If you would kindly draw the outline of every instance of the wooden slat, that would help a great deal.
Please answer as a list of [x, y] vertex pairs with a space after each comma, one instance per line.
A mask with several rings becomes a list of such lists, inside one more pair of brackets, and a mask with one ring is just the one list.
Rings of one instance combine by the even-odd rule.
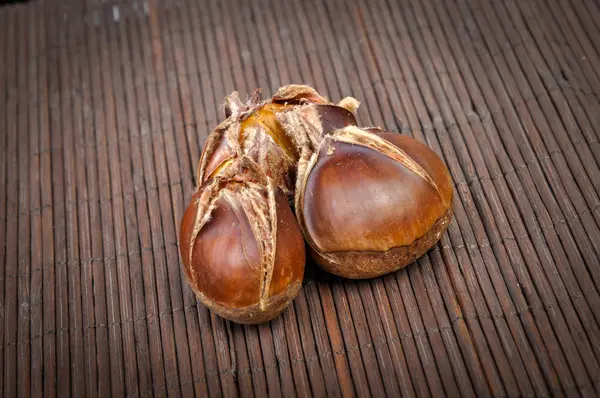
[[[61, 113], [63, 101], [62, 97], [69, 91], [61, 92], [64, 86], [61, 74], [62, 54], [58, 51], [54, 51], [52, 60], [49, 64], [49, 72], [48, 79], [50, 90], [50, 116], [52, 167], [52, 197], [54, 248], [55, 310], [56, 361], [46, 372], [50, 376], [54, 373], [56, 377], [56, 396], [62, 396], [70, 394], [70, 369], [69, 348], [70, 344], [68, 306], [68, 291], [67, 274], [68, 264], [66, 248], [66, 205], [64, 189], [64, 169], [63, 124], [67, 128], [64, 117]], [[51, 31], [48, 35], [52, 46], [65, 45], [65, 41], [58, 24], [50, 24], [49, 27]], [[50, 21], [57, 21], [60, 15], [57, 11], [49, 14]], [[50, 385], [46, 391], [51, 390], [55, 386]]]
[[7, 91], [7, 97], [6, 114], [16, 116], [7, 118], [6, 128], [7, 134], [7, 178], [6, 239], [5, 243], [6, 251], [6, 260], [4, 286], [4, 327], [3, 388], [4, 396], [15, 396], [17, 392], [16, 385], [17, 362], [16, 361], [18, 345], [17, 332], [17, 315], [18, 311], [17, 294], [17, 278], [20, 271], [18, 260], [18, 217], [19, 213], [18, 194], [19, 169], [18, 164], [18, 129], [17, 114], [18, 72], [16, 66], [18, 58], [16, 40], [18, 36], [17, 27], [17, 9], [13, 9], [5, 16], [7, 43], [7, 54], [10, 54], [6, 71], [6, 86], [12, 88]]
[[[6, 270], [7, 260], [5, 256], [6, 252], [7, 216], [6, 218], [7, 202], [7, 190], [8, 142], [8, 128], [6, 107], [8, 89], [4, 94], [0, 96], [0, 109], [5, 110], [0, 112], [0, 128], [3, 132], [0, 136], [0, 222], [0, 239], [3, 243], [0, 247], [0, 305], [4, 308], [6, 304], [4, 295]], [[0, 14], [0, 23], [3, 27], [2, 33], [4, 38], [0, 40], [0, 53], [7, 54], [9, 47], [7, 27], [7, 22], [5, 22], [6, 14]], [[5, 314], [3, 310], [0, 314], [0, 360], [4, 365], [4, 356], [5, 338], [4, 334]], [[8, 62], [8, 56], [0, 62], [0, 81], [6, 82]], [[4, 371], [0, 371], [0, 391], [4, 391]]]
[[48, 55], [48, 48], [53, 45], [54, 31], [48, 22], [41, 17], [39, 39], [43, 46], [43, 51], [46, 55], [39, 64], [40, 104], [39, 120], [40, 126], [40, 177], [42, 228], [42, 255], [39, 274], [41, 279], [43, 324], [39, 333], [43, 351], [41, 367], [43, 385], [37, 388], [42, 396], [52, 397], [56, 395], [56, 331], [55, 264], [53, 220], [54, 211], [52, 207], [53, 189], [52, 173], [53, 151], [50, 113], [52, 108], [51, 102], [54, 98], [49, 78], [52, 64], [56, 64], [56, 58]]
[[[77, 118], [81, 113], [81, 105], [77, 106], [80, 100], [72, 94], [81, 84], [80, 80], [76, 78], [77, 65], [70, 62], [72, 54], [78, 47], [75, 43], [76, 35], [71, 35], [70, 29], [65, 29], [62, 33], [60, 72], [61, 84], [61, 107], [63, 141], [64, 193], [66, 220], [66, 241], [67, 263], [65, 267], [65, 293], [68, 298], [69, 341], [70, 347], [70, 360], [66, 360], [71, 366], [71, 393], [75, 395], [81, 395], [90, 390], [89, 386], [96, 374], [95, 369], [97, 356], [102, 358], [102, 351], [105, 352], [107, 344], [102, 344], [98, 354], [92, 352], [90, 340], [90, 328], [84, 330], [83, 317], [90, 318], [89, 311], [97, 311], [102, 305], [99, 300], [95, 300], [94, 308], [85, 307], [87, 313], [83, 314], [82, 283], [81, 272], [84, 262], [80, 256], [79, 247], [78, 214], [77, 187], [81, 191], [85, 187], [78, 187], [77, 181], [77, 174], [81, 169], [75, 158], [77, 151], [75, 147], [75, 131]], [[90, 182], [92, 186], [97, 186], [96, 179], [92, 178]], [[91, 224], [91, 228], [100, 228], [100, 223]], [[89, 157], [89, 162], [94, 162], [93, 157]], [[77, 24], [69, 24], [74, 28]], [[101, 240], [95, 240], [101, 245]], [[110, 369], [104, 369], [106, 373]]]
[[36, 53], [36, 44], [33, 40], [33, 31], [27, 28], [27, 21], [30, 16], [27, 9], [21, 9], [19, 14], [18, 35], [24, 39], [19, 49], [17, 61], [21, 69], [18, 81], [18, 105], [17, 109], [18, 125], [19, 132], [26, 131], [26, 138], [19, 143], [18, 158], [19, 194], [18, 261], [18, 273], [16, 277], [18, 314], [16, 326], [17, 330], [17, 371], [19, 376], [16, 382], [17, 394], [28, 396], [31, 392], [31, 345], [26, 342], [30, 339], [31, 327], [30, 323], [31, 303], [30, 279], [31, 271], [31, 235], [32, 219], [38, 219], [38, 214], [31, 212], [30, 199], [31, 195], [30, 176], [29, 170], [33, 168], [29, 159], [30, 137], [35, 129], [35, 121], [30, 120], [28, 113], [29, 109], [37, 107], [37, 98], [35, 97], [36, 71], [34, 54]]
[[[9, 133], [8, 124], [10, 119], [8, 113], [8, 85], [6, 92], [0, 95], [0, 114], [0, 128], [2, 132], [0, 136], [0, 225], [0, 240], [3, 244], [0, 247], [0, 304], [2, 308], [6, 308], [5, 293], [5, 284], [8, 260], [7, 256], [7, 241], [8, 228], [7, 208], [9, 192], [7, 192], [8, 184], [8, 166], [9, 158], [8, 153]], [[9, 30], [8, 13], [2, 13], [0, 16], [0, 26], [2, 26], [2, 38], [0, 38], [0, 54], [10, 54], [11, 46]], [[4, 366], [5, 360], [4, 354], [5, 348], [5, 322], [6, 320], [5, 311], [0, 312], [0, 361]], [[4, 85], [6, 85], [11, 67], [11, 60], [15, 58], [6, 56], [0, 62], [0, 78]], [[4, 392], [4, 382], [5, 372], [3, 369], [0, 373], [0, 391]]]
[[[41, 156], [34, 156], [30, 160], [30, 173], [29, 177], [30, 187], [31, 233], [31, 249], [29, 282], [30, 296], [30, 333], [29, 338], [31, 342], [31, 383], [30, 387], [31, 395], [37, 397], [42, 396], [43, 390], [43, 293], [42, 275], [40, 271], [43, 261], [42, 215], [41, 192]], [[31, 153], [40, 153], [41, 141], [40, 109], [46, 105], [42, 99], [40, 86], [45, 83], [40, 66], [46, 63], [43, 57], [35, 59], [32, 63], [30, 71], [30, 79], [34, 81], [30, 96], [36, 103], [30, 109], [31, 115], [29, 136]], [[30, 35], [29, 40], [32, 44], [32, 58], [36, 54], [45, 52], [45, 44], [40, 38], [40, 31], [43, 31], [44, 23], [40, 21], [39, 14], [30, 16], [37, 29], [30, 29]]]
[[[72, 137], [76, 159], [75, 164], [82, 167], [76, 167], [78, 193], [76, 205], [78, 214], [81, 279], [83, 324], [85, 363], [83, 371], [85, 375], [85, 394], [90, 395], [108, 392], [110, 387], [110, 375], [109, 354], [105, 348], [108, 344], [106, 310], [104, 287], [96, 276], [103, 272], [103, 259], [102, 242], [94, 231], [101, 227], [99, 191], [100, 187], [96, 173], [98, 169], [94, 138], [94, 116], [95, 110], [91, 92], [92, 80], [97, 77], [90, 72], [90, 66], [95, 64], [86, 53], [75, 33], [85, 31], [81, 20], [67, 21], [73, 27], [74, 33], [69, 39], [69, 56], [78, 58], [71, 63], [72, 68], [70, 72], [71, 89], [64, 94], [71, 96], [72, 101], [74, 137]], [[105, 327], [95, 327], [101, 324]]]

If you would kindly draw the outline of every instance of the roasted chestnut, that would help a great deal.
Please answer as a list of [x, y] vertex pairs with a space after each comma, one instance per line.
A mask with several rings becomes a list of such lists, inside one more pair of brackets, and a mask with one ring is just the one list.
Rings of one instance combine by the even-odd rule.
[[248, 159], [242, 158], [229, 169], [230, 173], [213, 178], [206, 183], [194, 194], [181, 222], [180, 237], [180, 249], [186, 277], [201, 302], [221, 316], [239, 323], [250, 324], [265, 322], [277, 316], [297, 294], [302, 282], [305, 264], [305, 249], [303, 237], [286, 197], [270, 178], [262, 175]]
[[451, 220], [453, 191], [449, 172], [439, 157], [425, 145], [409, 137], [376, 129], [364, 129], [351, 126], [324, 134], [322, 142], [298, 175], [295, 205], [297, 218], [316, 261], [327, 271], [346, 278], [372, 278], [400, 269], [420, 257], [438, 241]]

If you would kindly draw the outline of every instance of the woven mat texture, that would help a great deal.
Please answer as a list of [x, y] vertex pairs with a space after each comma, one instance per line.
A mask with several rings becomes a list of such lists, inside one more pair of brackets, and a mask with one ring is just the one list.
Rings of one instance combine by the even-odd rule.
[[[593, 0], [288, 0], [226, 1], [164, 0], [110, 1], [38, 1], [0, 6], [0, 396], [200, 396], [375, 396], [598, 396], [600, 389], [600, 4]], [[244, 96], [260, 86], [265, 97], [287, 83], [307, 83], [334, 100], [351, 95], [363, 101], [358, 114], [361, 125], [375, 125], [415, 137], [433, 148], [450, 168], [456, 194], [455, 217], [447, 233], [427, 255], [399, 272], [364, 282], [330, 277], [309, 262], [300, 294], [281, 316], [268, 324], [246, 327], [224, 321], [199, 304], [183, 277], [177, 244], [179, 222], [195, 187], [194, 170], [207, 135], [223, 118], [222, 99], [236, 89]]]

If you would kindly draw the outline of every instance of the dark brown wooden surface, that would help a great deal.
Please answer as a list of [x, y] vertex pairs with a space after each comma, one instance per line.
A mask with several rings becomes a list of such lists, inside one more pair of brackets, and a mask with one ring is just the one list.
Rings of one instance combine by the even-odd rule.
[[[182, 0], [112, 1], [39, 1], [0, 8], [0, 396], [319, 396], [600, 396], [600, 4], [593, 0], [410, 0], [204, 1]], [[222, 98], [237, 89], [243, 96], [260, 86], [265, 96], [284, 83], [309, 83], [334, 101], [350, 94], [363, 102], [358, 114], [362, 125], [376, 125], [421, 139], [440, 154], [450, 169], [456, 190], [455, 219], [437, 246], [419, 261], [394, 274], [367, 281], [350, 281], [327, 276], [309, 262], [303, 288], [291, 306], [277, 319], [261, 326], [241, 326], [224, 321], [199, 304], [183, 278], [177, 244], [179, 222], [195, 186], [194, 173], [206, 135], [223, 117]]]

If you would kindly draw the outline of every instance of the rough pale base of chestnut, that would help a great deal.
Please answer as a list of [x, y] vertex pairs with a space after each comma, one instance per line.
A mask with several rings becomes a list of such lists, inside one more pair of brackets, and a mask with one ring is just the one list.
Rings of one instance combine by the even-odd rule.
[[276, 318], [289, 304], [296, 296], [302, 285], [301, 281], [290, 284], [284, 291], [274, 296], [269, 297], [265, 304], [263, 310], [258, 303], [254, 305], [242, 308], [229, 308], [215, 303], [200, 292], [191, 284], [190, 285], [201, 303], [221, 317], [237, 323], [249, 325], [264, 323]]
[[451, 206], [445, 215], [437, 221], [427, 233], [408, 246], [396, 247], [384, 252], [368, 251], [350, 251], [326, 253], [322, 254], [311, 248], [311, 255], [320, 266], [326, 271], [345, 278], [354, 279], [364, 279], [378, 277], [398, 270], [413, 262], [423, 255], [436, 244], [446, 230], [453, 216], [453, 207]]

